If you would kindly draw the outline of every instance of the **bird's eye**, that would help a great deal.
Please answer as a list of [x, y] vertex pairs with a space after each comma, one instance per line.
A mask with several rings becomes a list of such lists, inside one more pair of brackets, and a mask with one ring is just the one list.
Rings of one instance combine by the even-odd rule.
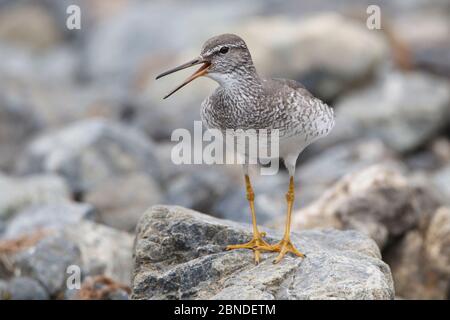
[[223, 47], [219, 50], [220, 54], [225, 54], [229, 51], [229, 47], [223, 46], [225, 47]]

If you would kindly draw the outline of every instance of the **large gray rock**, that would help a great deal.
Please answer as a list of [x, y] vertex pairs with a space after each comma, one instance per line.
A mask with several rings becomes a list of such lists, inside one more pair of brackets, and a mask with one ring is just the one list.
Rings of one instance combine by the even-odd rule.
[[143, 172], [130, 173], [132, 174], [112, 178], [99, 183], [93, 190], [86, 195], [85, 201], [95, 206], [98, 210], [99, 222], [115, 228], [127, 231], [133, 231], [143, 211], [150, 205], [160, 204], [164, 202], [164, 197], [157, 182]]
[[428, 227], [425, 239], [425, 247], [427, 252], [427, 256], [431, 265], [442, 274], [447, 275], [450, 279], [450, 208], [441, 207], [437, 210], [433, 216]]
[[[6, 170], [10, 170], [24, 147], [26, 142], [41, 126], [40, 122], [36, 113], [25, 103], [21, 100], [14, 97], [14, 88], [5, 89], [0, 77], [0, 84], [4, 89], [0, 94], [0, 169]], [[1, 47], [0, 49], [0, 59], [1, 57]]]
[[209, 166], [209, 167], [201, 169], [195, 172], [191, 172], [187, 174], [183, 174], [172, 180], [169, 184], [167, 194], [168, 202], [172, 204], [186, 207], [203, 212], [209, 211], [218, 200], [230, 192], [236, 184], [232, 176], [226, 174], [226, 172], [217, 167]]
[[425, 73], [415, 72], [406, 73], [392, 72], [387, 74], [374, 85], [345, 97], [336, 104], [336, 126], [328, 143], [333, 144], [339, 141], [358, 138], [366, 136], [376, 137], [383, 140], [388, 146], [400, 152], [405, 152], [419, 147], [428, 141], [443, 128], [450, 123], [450, 85], [448, 81]]
[[39, 282], [31, 278], [25, 277], [14, 277], [10, 281], [2, 283], [0, 279], [0, 300], [46, 300], [50, 298], [49, 295], [43, 287]]
[[434, 173], [432, 174], [431, 179], [433, 184], [438, 190], [442, 198], [442, 199], [445, 203], [450, 205], [450, 164], [448, 165], [443, 167], [438, 170]]
[[[366, 80], [372, 76], [374, 72], [384, 61], [388, 60], [388, 45], [382, 33], [368, 30], [365, 24], [345, 17], [339, 14], [330, 12], [313, 15], [303, 19], [290, 19], [278, 16], [272, 17], [263, 17], [248, 19], [243, 25], [236, 28], [236, 32], [246, 40], [250, 48], [258, 70], [268, 76], [280, 76], [300, 80], [315, 93], [324, 99], [331, 99], [356, 83]], [[273, 34], [283, 35], [274, 39]]]
[[[389, 267], [380, 260], [379, 250], [373, 241], [357, 232], [332, 230], [310, 231], [292, 235], [293, 240], [299, 248], [307, 254], [307, 258], [301, 259], [288, 256], [276, 265], [272, 264], [272, 254], [264, 254], [261, 264], [254, 266], [253, 254], [247, 250], [224, 251], [226, 244], [243, 242], [251, 237], [251, 226], [218, 219], [179, 207], [156, 206], [148, 210], [141, 219], [137, 229], [134, 256], [133, 299], [340, 299], [392, 299], [395, 295]], [[272, 242], [281, 235], [270, 232], [267, 240]]]
[[408, 231], [427, 221], [439, 204], [431, 192], [425, 187], [408, 178], [402, 173], [402, 168], [395, 164], [385, 165], [379, 164], [345, 176], [331, 188], [325, 192], [321, 198], [307, 207], [297, 211], [293, 214], [292, 225], [292, 230], [302, 230], [312, 228], [318, 228], [331, 227], [339, 229], [355, 229], [373, 238], [382, 249], [389, 241], [403, 235]]
[[[225, 3], [217, 3], [207, 7], [200, 3], [168, 2], [142, 2], [128, 1], [115, 13], [94, 26], [89, 30], [86, 49], [86, 72], [95, 79], [112, 79], [129, 80], [130, 74], [148, 69], [156, 57], [167, 57], [169, 52], [176, 52], [184, 48], [195, 45], [199, 49], [203, 41], [216, 32], [211, 29], [217, 30], [222, 24], [222, 31], [230, 20], [236, 19], [253, 10], [258, 3], [246, 4], [231, 7]], [[165, 28], [161, 28], [160, 16], [171, 16], [171, 23], [166, 24]], [[192, 26], [210, 25], [208, 30]]]
[[132, 255], [133, 237], [131, 234], [113, 229], [109, 227], [89, 221], [83, 221], [77, 224], [67, 227], [64, 231], [64, 236], [69, 240], [76, 244], [81, 253], [82, 270], [89, 275], [104, 275], [120, 283], [130, 285], [132, 266]]
[[[56, 45], [61, 39], [61, 32], [55, 20], [44, 7], [34, 4], [16, 4], [11, 6], [6, 10], [0, 10], [0, 41], [8, 42], [29, 49], [39, 50], [48, 49]], [[27, 24], [22, 22], [27, 20]]]
[[133, 235], [120, 231], [87, 220], [65, 226], [52, 231], [31, 233], [16, 239], [0, 240], [0, 277], [11, 277], [22, 275], [34, 279], [42, 285], [52, 298], [62, 297], [67, 291], [66, 280], [72, 274], [69, 270], [68, 266], [76, 266], [81, 270], [80, 281], [84, 280], [86, 276], [95, 276], [106, 277], [112, 281], [125, 286], [129, 286], [131, 280]]
[[36, 245], [18, 253], [14, 258], [14, 264], [15, 272], [32, 278], [40, 282], [51, 296], [56, 296], [62, 293], [66, 287], [66, 280], [69, 275], [67, 268], [72, 265], [81, 266], [81, 262], [80, 251], [76, 244], [66, 238], [61, 234], [55, 234], [47, 237], [38, 242]]
[[449, 251], [450, 237], [450, 208], [441, 207], [435, 212], [428, 225], [425, 225], [418, 229], [411, 231], [390, 249], [385, 256], [386, 261], [390, 264], [396, 288], [396, 294], [401, 297], [412, 299], [449, 299], [450, 281], [450, 255]]
[[139, 131], [129, 127], [101, 119], [92, 119], [75, 123], [58, 131], [45, 134], [32, 141], [23, 155], [18, 166], [18, 171], [22, 173], [48, 172], [57, 173], [66, 179], [73, 192], [83, 194], [95, 189], [99, 184], [121, 175], [126, 175], [136, 171], [143, 172], [156, 179], [160, 179], [159, 164], [155, 156], [155, 150], [151, 141]]
[[0, 174], [0, 220], [5, 220], [13, 216], [13, 215], [29, 206], [41, 205], [50, 203], [54, 204], [67, 202], [70, 198], [70, 193], [67, 185], [63, 179], [55, 175], [37, 175], [26, 177], [13, 177]]
[[[387, 146], [377, 139], [361, 139], [332, 146], [302, 163], [298, 167], [296, 171], [296, 180], [298, 188], [298, 205], [303, 207], [318, 199], [324, 192], [345, 175], [356, 172], [375, 164], [392, 162], [396, 159], [395, 155]], [[286, 180], [284, 180], [283, 191], [286, 187]]]
[[436, 10], [438, 4], [433, 2], [434, 10], [418, 10], [397, 16], [392, 22], [392, 29], [396, 38], [408, 48], [409, 63], [415, 67], [424, 68], [430, 71], [450, 77], [450, 40], [448, 36], [450, 28], [448, 1], [447, 7], [442, 10]]
[[95, 210], [91, 205], [82, 203], [76, 203], [66, 202], [68, 203], [51, 204], [29, 207], [14, 216], [8, 223], [5, 231], [2, 237], [11, 239], [18, 238], [22, 236], [42, 230], [48, 231], [62, 229], [63, 227], [77, 223], [84, 219], [94, 219], [95, 215]]

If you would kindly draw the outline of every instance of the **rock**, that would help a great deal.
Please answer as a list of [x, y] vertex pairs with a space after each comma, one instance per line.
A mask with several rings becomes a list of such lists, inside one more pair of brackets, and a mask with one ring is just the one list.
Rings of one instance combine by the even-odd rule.
[[[162, 99], [166, 94], [172, 90], [175, 83], [181, 83], [186, 75], [177, 75], [169, 79], [161, 79], [162, 81], [155, 82], [152, 77], [144, 86], [144, 89], [132, 99], [135, 114], [131, 122], [134, 125], [147, 133], [152, 138], [159, 141], [170, 139], [173, 131], [179, 128], [184, 128], [193, 133], [194, 121], [200, 121], [200, 110], [202, 101], [212, 92], [217, 85], [212, 80], [206, 79], [200, 79], [192, 84], [189, 90], [180, 90], [174, 99]], [[169, 66], [179, 64], [193, 58], [185, 57], [164, 65]], [[159, 69], [152, 74], [156, 74], [161, 70]]]
[[[170, 182], [168, 187], [167, 194], [168, 202], [172, 204], [186, 207], [203, 212], [207, 212], [211, 210], [215, 203], [230, 193], [234, 187], [243, 185], [243, 174], [241, 173], [241, 181], [238, 182], [233, 175], [234, 172], [228, 172], [222, 168], [215, 166], [206, 167], [206, 165], [199, 170], [192, 171], [188, 169], [188, 173], [181, 175]], [[241, 196], [245, 194], [244, 192]]]
[[444, 76], [450, 77], [450, 43], [448, 35], [450, 28], [450, 23], [448, 17], [448, 8], [441, 10], [419, 10], [398, 16], [392, 22], [392, 28], [397, 38], [404, 42], [408, 49], [412, 66], [422, 68]]
[[[226, 183], [236, 183], [237, 180], [241, 185], [243, 178], [242, 166], [238, 165], [218, 165], [196, 164], [175, 164], [172, 160], [172, 153], [173, 147], [178, 143], [172, 142], [166, 142], [168, 141], [156, 144], [157, 151], [156, 154], [161, 164], [161, 174], [165, 183], [169, 188], [173, 181], [177, 180], [180, 177], [185, 175], [190, 176], [200, 176], [207, 171], [217, 172], [217, 179], [219, 180], [225, 179]], [[200, 179], [208, 181], [210, 176], [208, 176]], [[221, 189], [222, 185], [217, 187]]]
[[[64, 295], [70, 295], [73, 290], [69, 290], [66, 286], [66, 279], [73, 274], [68, 267], [77, 266], [81, 272], [80, 281], [90, 277], [105, 277], [124, 286], [117, 287], [118, 289], [127, 287], [131, 282], [132, 257], [133, 235], [89, 221], [85, 220], [52, 231], [31, 233], [15, 239], [0, 240], [0, 278], [7, 278], [19, 275], [30, 277], [43, 285], [52, 298], [60, 298]], [[120, 296], [120, 291], [112, 290]]]
[[[403, 298], [416, 299], [443, 299], [445, 296], [444, 292], [446, 285], [442, 288], [442, 280], [433, 280], [433, 276], [426, 276], [423, 269], [424, 263], [423, 258], [420, 252], [423, 248], [423, 240], [419, 232], [415, 230], [408, 233], [396, 248], [391, 251], [392, 259], [386, 256], [386, 260], [391, 267], [396, 289], [396, 294]], [[438, 285], [438, 290], [435, 289]], [[424, 281], [420, 279], [425, 278]]]
[[150, 205], [160, 204], [164, 202], [164, 198], [159, 186], [154, 180], [143, 172], [136, 172], [125, 176], [113, 177], [98, 184], [95, 189], [88, 193], [85, 200], [96, 207], [99, 211], [99, 222], [115, 228], [127, 231], [133, 231], [143, 211]]
[[450, 284], [449, 279], [450, 273], [449, 252], [450, 226], [450, 209], [442, 207], [434, 213], [429, 225], [409, 232], [402, 240], [391, 248], [386, 254], [386, 260], [391, 266], [396, 288], [396, 293], [403, 298], [414, 299], [449, 299]]
[[[0, 59], [4, 62], [0, 66], [0, 82], [7, 90], [1, 93], [15, 102], [20, 102], [22, 105], [26, 103], [32, 111], [32, 102], [36, 102], [31, 99], [35, 93], [29, 89], [41, 88], [60, 81], [60, 84], [74, 77], [74, 66], [77, 60], [74, 52], [71, 52], [68, 47], [58, 47], [53, 50], [43, 52], [38, 54], [15, 47], [0, 41]], [[39, 84], [39, 79], [47, 81]], [[27, 94], [23, 93], [28, 89]]]
[[[253, 253], [246, 250], [224, 251], [226, 244], [243, 242], [251, 237], [251, 226], [221, 220], [179, 207], [156, 206], [148, 210], [142, 217], [138, 226], [134, 252], [133, 299], [334, 299], [392, 299], [394, 295], [393, 284], [388, 266], [380, 260], [380, 253], [374, 242], [361, 234], [353, 231], [322, 230], [310, 231], [292, 235], [293, 241], [308, 255], [306, 259], [300, 259], [288, 256], [276, 266], [272, 264], [271, 254], [264, 254], [261, 264], [255, 266], [253, 262]], [[269, 242], [272, 242], [281, 235], [270, 232]]]
[[450, 165], [448, 165], [441, 168], [431, 175], [431, 179], [433, 184], [438, 190], [440, 194], [442, 199], [446, 204], [450, 204]]
[[8, 289], [8, 285], [6, 281], [0, 280], [0, 300], [7, 300], [11, 298], [11, 295]]
[[67, 268], [71, 265], [81, 266], [81, 262], [80, 251], [76, 244], [70, 241], [60, 234], [55, 234], [47, 237], [38, 242], [35, 246], [17, 254], [14, 259], [15, 261], [14, 265], [17, 271], [22, 275], [30, 277], [40, 282], [49, 294], [54, 297], [64, 292], [66, 285], [66, 280], [69, 275]]
[[58, 44], [62, 37], [60, 29], [52, 16], [46, 11], [44, 7], [34, 4], [18, 4], [10, 6], [7, 10], [0, 11], [0, 41], [9, 42], [23, 47], [29, 49], [39, 50], [48, 49]]
[[433, 141], [432, 145], [431, 146], [431, 150], [432, 152], [435, 156], [441, 163], [441, 164], [445, 164], [450, 163], [450, 138], [440, 137]]
[[[74, 58], [63, 53], [59, 54], [55, 53], [46, 60], [40, 59], [41, 68], [32, 66], [28, 73], [37, 73], [42, 75], [25, 83], [18, 81], [12, 94], [13, 98], [27, 104], [30, 115], [36, 114], [41, 125], [47, 131], [60, 129], [75, 122], [95, 118], [102, 118], [114, 121], [120, 121], [128, 116], [127, 96], [124, 88], [119, 88], [112, 84], [93, 83], [88, 86], [78, 86], [74, 81], [75, 76], [71, 70], [64, 70], [64, 67], [69, 69], [71, 64], [75, 64], [72, 68], [76, 67], [75, 62], [70, 61]], [[40, 69], [45, 67], [45, 73]], [[7, 88], [12, 87], [6, 83]]]
[[398, 166], [393, 165], [375, 165], [344, 177], [331, 188], [323, 194], [321, 198], [309, 206], [294, 213], [292, 223], [292, 230], [301, 230], [312, 228], [334, 227], [340, 229], [356, 229], [374, 239], [382, 249], [391, 239], [400, 237], [408, 231], [427, 221], [438, 205], [437, 201], [428, 189], [415, 183], [404, 176]]
[[[309, 89], [318, 96], [327, 100], [332, 99], [358, 82], [366, 80], [372, 76], [374, 72], [384, 61], [388, 60], [388, 46], [386, 40], [381, 33], [368, 30], [365, 24], [345, 17], [336, 13], [324, 13], [303, 19], [291, 20], [280, 17], [262, 17], [250, 19], [243, 25], [237, 28], [236, 33], [242, 36], [247, 42], [251, 50], [257, 69], [268, 76], [279, 76], [299, 80]], [[275, 41], [271, 35], [275, 33], [281, 35]]]
[[[95, 25], [88, 34], [86, 50], [85, 54], [87, 58], [85, 70], [88, 75], [95, 79], [104, 79], [129, 80], [131, 75], [144, 68], [143, 62], [152, 60], [157, 57], [164, 57], [169, 53], [193, 46], [199, 49], [202, 43], [218, 29], [224, 30], [229, 22], [254, 11], [257, 3], [245, 4], [231, 8], [225, 3], [217, 3], [213, 6], [205, 7], [202, 3], [164, 2], [128, 2], [115, 14]], [[163, 30], [158, 19], [163, 16], [173, 17]], [[207, 25], [211, 26], [208, 30], [201, 28], [191, 28], [195, 26], [202, 26]]]
[[2, 288], [1, 279], [0, 282], [0, 300], [49, 300], [49, 295], [39, 282], [31, 278], [25, 277], [14, 277], [9, 282], [5, 282], [3, 289]]
[[15, 178], [0, 174], [0, 220], [5, 220], [13, 216], [13, 215], [29, 206], [42, 205], [52, 203], [54, 204], [67, 202], [70, 198], [70, 194], [67, 186], [63, 179], [55, 175], [36, 175], [27, 177]]
[[84, 219], [94, 219], [95, 211], [91, 205], [87, 204], [68, 203], [51, 204], [27, 207], [28, 208], [15, 215], [7, 225], [3, 238], [7, 238], [11, 239], [18, 238], [24, 235], [42, 230], [50, 231], [51, 230], [58, 230], [68, 225], [71, 225], [79, 222]]
[[133, 236], [125, 232], [120, 231], [98, 224], [88, 221], [83, 221], [65, 229], [64, 234], [67, 239], [76, 244], [80, 250], [83, 269], [85, 274], [90, 275], [104, 275], [122, 284], [129, 284], [131, 279], [132, 259]]
[[[242, 166], [238, 165], [218, 165], [196, 164], [195, 165], [183, 164], [177, 165], [172, 162], [171, 157], [172, 148], [176, 144], [171, 142], [157, 144], [157, 155], [161, 164], [163, 179], [167, 187], [166, 194], [166, 199], [168, 203], [185, 207], [202, 212], [208, 212], [215, 216], [230, 219], [234, 219], [239, 216], [239, 212], [247, 212], [248, 205], [243, 188], [244, 184], [244, 178]], [[235, 210], [228, 211], [222, 207], [230, 205], [230, 201], [238, 206], [231, 204]], [[252, 174], [252, 182], [256, 183], [257, 175]], [[241, 200], [245, 200], [245, 206], [240, 207]], [[263, 179], [266, 183], [268, 179]]]
[[93, 277], [87, 277], [84, 281], [80, 289], [78, 290], [75, 289], [66, 291], [66, 295], [65, 298], [71, 300], [129, 300], [130, 288], [127, 286], [120, 284], [109, 278], [104, 276], [95, 276]]
[[438, 209], [432, 218], [426, 234], [424, 246], [427, 254], [427, 262], [442, 274], [450, 277], [450, 209], [442, 207]]
[[21, 100], [14, 99], [11, 92], [13, 89], [0, 92], [0, 169], [10, 170], [15, 162], [19, 154], [22, 150], [26, 141], [41, 127], [37, 114], [31, 110], [28, 105], [24, 105]]
[[336, 127], [333, 131], [333, 138], [328, 140], [330, 144], [345, 140], [369, 136], [381, 139], [390, 147], [399, 152], [411, 151], [421, 146], [427, 142], [440, 130], [450, 123], [450, 86], [448, 82], [439, 78], [424, 73], [416, 72], [405, 73], [393, 72], [388, 74], [375, 85], [345, 97], [336, 104]]
[[[388, 163], [396, 160], [396, 156], [387, 146], [377, 139], [363, 139], [331, 146], [303, 162], [298, 167], [296, 171], [296, 180], [298, 188], [298, 203], [299, 207], [303, 207], [318, 199], [322, 194], [342, 177], [347, 174], [353, 173], [375, 164]], [[286, 180], [284, 180], [283, 191], [286, 187]]]
[[100, 119], [92, 119], [75, 123], [63, 129], [40, 136], [30, 143], [18, 166], [18, 172], [23, 173], [50, 172], [59, 174], [65, 178], [74, 193], [83, 195], [93, 190], [100, 184], [111, 178], [129, 174], [135, 172], [143, 172], [156, 179], [160, 179], [158, 162], [154, 154], [155, 150], [152, 143], [140, 132], [132, 128]]

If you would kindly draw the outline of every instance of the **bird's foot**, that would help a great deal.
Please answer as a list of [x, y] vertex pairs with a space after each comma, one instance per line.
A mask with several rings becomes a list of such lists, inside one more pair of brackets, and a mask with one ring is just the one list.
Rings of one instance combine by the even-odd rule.
[[266, 234], [265, 232], [255, 234], [252, 239], [248, 242], [243, 244], [229, 245], [226, 248], [226, 250], [243, 249], [250, 249], [254, 251], [254, 254], [255, 262], [257, 265], [260, 261], [260, 250], [268, 250], [271, 246], [270, 244], [266, 242], [263, 238]]
[[275, 264], [279, 262], [286, 254], [286, 253], [290, 252], [297, 256], [302, 258], [307, 257], [297, 249], [296, 248], [289, 238], [288, 239], [284, 238], [279, 243], [269, 246], [269, 248], [263, 247], [258, 247], [257, 249], [270, 251], [275, 252], [279, 252], [279, 255], [274, 259], [273, 263]]

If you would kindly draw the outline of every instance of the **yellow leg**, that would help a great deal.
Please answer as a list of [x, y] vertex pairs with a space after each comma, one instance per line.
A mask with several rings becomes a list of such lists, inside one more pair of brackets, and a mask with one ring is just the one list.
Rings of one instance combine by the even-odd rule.
[[293, 205], [295, 197], [294, 180], [293, 175], [290, 178], [289, 188], [286, 197], [288, 207], [287, 212], [287, 218], [284, 235], [282, 240], [278, 243], [271, 246], [267, 249], [262, 246], [261, 250], [267, 250], [272, 251], [279, 252], [279, 254], [273, 262], [278, 263], [284, 257], [286, 253], [290, 252], [294, 254], [299, 257], [305, 257], [305, 255], [296, 249], [294, 245], [290, 239], [290, 233], [291, 217]]
[[253, 228], [253, 238], [249, 242], [242, 244], [232, 245], [228, 245], [226, 249], [228, 250], [239, 249], [250, 249], [254, 251], [255, 263], [258, 264], [260, 260], [260, 250], [267, 250], [271, 247], [267, 242], [263, 240], [265, 233], [263, 232], [259, 232], [257, 225], [254, 204], [254, 193], [251, 185], [249, 176], [246, 173], [245, 178], [247, 198], [249, 202], [251, 211]]

